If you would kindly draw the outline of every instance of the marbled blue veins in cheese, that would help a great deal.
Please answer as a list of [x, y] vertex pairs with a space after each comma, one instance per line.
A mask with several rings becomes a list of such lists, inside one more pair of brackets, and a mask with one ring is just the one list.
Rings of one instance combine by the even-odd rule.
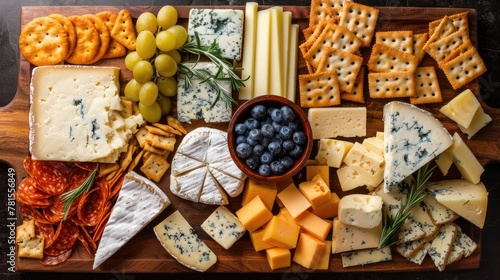
[[211, 237], [225, 249], [229, 249], [237, 240], [243, 236], [246, 230], [239, 220], [230, 210], [225, 207], [221, 205], [202, 223], [201, 228]]
[[[181, 74], [177, 76], [178, 84], [177, 106], [178, 114], [178, 121], [190, 123], [190, 120], [203, 120], [206, 122], [229, 122], [232, 115], [232, 106], [227, 104], [221, 99], [218, 100], [212, 108], [211, 107], [217, 97], [217, 93], [215, 89], [207, 83], [197, 79], [191, 78], [191, 85], [186, 90], [186, 77]], [[186, 64], [186, 66], [195, 68], [196, 69], [203, 69], [214, 75], [217, 75], [217, 67], [213, 63], [207, 62], [200, 62], [195, 65], [193, 64]], [[230, 81], [218, 81], [221, 87], [231, 94], [232, 88]]]
[[389, 191], [392, 186], [400, 182], [440, 154], [453, 144], [452, 137], [439, 121], [433, 117], [430, 113], [408, 103], [394, 101], [385, 105], [383, 110], [384, 130], [384, 147], [385, 167], [384, 172], [385, 192]]
[[196, 33], [198, 33], [202, 45], [210, 45], [215, 41], [219, 46], [222, 51], [222, 54], [224, 58], [240, 60], [241, 59], [243, 35], [243, 24], [244, 18], [243, 11], [239, 10], [225, 9], [191, 9], [189, 15], [188, 30], [188, 34], [193, 41]]

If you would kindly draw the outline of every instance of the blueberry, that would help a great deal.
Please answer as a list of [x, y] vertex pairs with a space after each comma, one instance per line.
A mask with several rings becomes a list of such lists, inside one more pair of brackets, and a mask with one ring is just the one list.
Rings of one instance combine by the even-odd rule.
[[292, 138], [293, 133], [294, 133], [292, 129], [291, 129], [287, 126], [282, 126], [279, 133], [278, 137], [284, 140], [287, 140]]
[[242, 144], [238, 144], [236, 148], [236, 153], [239, 158], [245, 159], [249, 157], [252, 153], [252, 149], [250, 145], [247, 143], [240, 143]]
[[272, 111], [271, 116], [272, 120], [275, 122], [281, 123], [283, 120], [283, 118], [281, 110], [276, 109]]
[[256, 156], [252, 156], [248, 158], [247, 158], [245, 162], [252, 170], [257, 170], [259, 166], [260, 162], [259, 163], [259, 158]]
[[301, 131], [297, 131], [293, 133], [293, 140], [296, 144], [301, 145], [305, 145], [307, 142], [307, 138], [305, 133]]
[[242, 123], [238, 123], [238, 125], [237, 123], [234, 129], [235, 133], [237, 133], [239, 135], [244, 135], [247, 130], [246, 126]]
[[282, 175], [286, 170], [284, 165], [279, 161], [274, 161], [270, 163], [271, 171], [271, 172], [276, 175]]
[[262, 137], [261, 130], [256, 128], [251, 130], [250, 131], [248, 137], [249, 138], [250, 138], [255, 141], [260, 141], [260, 140]]
[[281, 113], [284, 121], [288, 123], [289, 122], [291, 122], [295, 120], [296, 116], [292, 109], [288, 106], [284, 106], [280, 108]]
[[261, 132], [263, 137], [270, 138], [274, 137], [274, 130], [272, 126], [273, 125], [267, 124], [263, 124], [261, 127]]
[[284, 140], [278, 137], [273, 137], [275, 138], [271, 138], [271, 142], [276, 142], [280, 144], [278, 145], [282, 145], [282, 144]]
[[271, 117], [269, 116], [268, 116], [263, 120], [261, 122], [261, 126], [263, 126], [265, 124], [272, 124], [272, 122], [273, 122]]
[[236, 139], [236, 143], [237, 145], [242, 143], [246, 143], [246, 141], [247, 137], [243, 135], [238, 135]]
[[288, 139], [288, 140], [283, 141], [282, 146], [283, 150], [288, 151], [286, 152], [292, 151], [295, 146], [295, 142], [294, 144], [293, 140]]
[[302, 146], [296, 145], [293, 150], [290, 151], [289, 154], [291, 157], [298, 158], [303, 154], [303, 150], [304, 151]]
[[260, 157], [263, 153], [265, 151], [265, 147], [263, 146], [264, 145], [258, 144], [253, 147], [253, 154]]
[[268, 151], [265, 151], [260, 157], [260, 162], [263, 164], [267, 164], [271, 163], [273, 159], [273, 155]]
[[281, 157], [280, 161], [285, 167], [286, 169], [290, 169], [294, 164], [294, 160], [291, 158], [287, 156], [282, 158]]
[[267, 148], [272, 155], [275, 156], [280, 154], [281, 152], [281, 144], [277, 142], [271, 142], [268, 146]]
[[265, 138], [265, 137], [261, 139], [260, 142], [265, 148], [267, 148], [269, 144], [270, 142], [271, 144], [271, 139], [273, 138]]
[[274, 106], [269, 106], [267, 109], [267, 115], [270, 116], [272, 115], [272, 111], [276, 110], [278, 108], [272, 107]]
[[251, 111], [251, 116], [256, 119], [259, 120], [264, 120], [266, 116], [267, 112], [266, 107], [263, 105], [257, 105], [253, 107]]
[[294, 131], [300, 131], [301, 129], [301, 125], [300, 120], [297, 119], [293, 121], [288, 123], [288, 127], [289, 127]]
[[282, 126], [280, 123], [272, 121], [274, 122], [272, 122], [272, 126], [274, 130], [274, 131], [276, 134], [279, 133], [280, 130]]
[[260, 175], [266, 177], [271, 175], [271, 169], [269, 165], [267, 164], [263, 164], [259, 167], [258, 171]]
[[252, 147], [253, 147], [259, 144], [259, 140], [254, 140], [254, 139], [250, 137], [246, 137], [246, 143], [250, 145]]
[[258, 126], [260, 126], [259, 122], [254, 118], [249, 118], [244, 121], [244, 125], [246, 126], [247, 130], [253, 130], [251, 129], [261, 128]]

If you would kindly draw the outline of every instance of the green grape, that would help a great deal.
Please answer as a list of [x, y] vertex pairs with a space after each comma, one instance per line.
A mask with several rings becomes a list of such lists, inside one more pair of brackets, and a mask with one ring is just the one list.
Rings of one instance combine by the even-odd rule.
[[176, 37], [172, 32], [166, 31], [160, 31], [156, 36], [156, 46], [162, 51], [169, 51], [175, 48], [176, 42]]
[[156, 102], [149, 106], [147, 106], [139, 102], [138, 109], [139, 107], [139, 111], [145, 120], [152, 123], [155, 123], [161, 120], [162, 112], [160, 105]]
[[167, 5], [162, 7], [159, 11], [157, 15], [157, 21], [158, 25], [163, 29], [161, 30], [165, 30], [172, 26], [176, 24], [178, 19], [178, 15], [177, 11], [173, 6]]
[[157, 99], [158, 95], [158, 87], [154, 82], [150, 81], [144, 83], [140, 89], [139, 92], [139, 102], [147, 106], [151, 106]]
[[170, 97], [162, 96], [164, 95], [159, 95], [157, 102], [160, 106], [162, 113], [162, 115], [164, 115], [168, 114], [171, 110], [172, 106], [172, 102]]
[[181, 61], [181, 55], [176, 49], [172, 49], [174, 50], [171, 50], [167, 52], [164, 53], [170, 56], [174, 59], [176, 63], [180, 63]]
[[125, 58], [125, 65], [128, 70], [132, 71], [137, 62], [141, 61], [142, 59], [136, 51], [131, 51], [133, 52], [128, 53], [126, 57]]
[[175, 48], [177, 49], [183, 46], [187, 39], [188, 35], [186, 30], [183, 26], [179, 25], [174, 25], [167, 29], [169, 31], [175, 34], [176, 38], [176, 44]]
[[139, 92], [142, 86], [142, 84], [137, 82], [135, 79], [131, 79], [126, 85], [124, 90], [124, 94], [127, 99], [133, 102], [138, 102], [139, 100]]
[[161, 77], [161, 76], [157, 78], [156, 83], [161, 94], [168, 97], [172, 97], [176, 95], [177, 93], [177, 82], [175, 78], [171, 77]]
[[144, 59], [148, 59], [154, 56], [156, 52], [156, 42], [154, 34], [151, 31], [147, 30], [142, 30], [138, 35], [136, 39], [136, 50], [140, 57]]
[[138, 82], [142, 84], [143, 84], [151, 80], [153, 75], [153, 68], [150, 62], [142, 60], [138, 62], [137, 62], [132, 71], [134, 79]]
[[159, 54], [155, 59], [155, 67], [159, 74], [164, 77], [171, 77], [176, 74], [177, 70], [177, 64], [173, 58], [166, 54]]
[[158, 27], [157, 20], [156, 16], [153, 13], [149, 12], [144, 12], [137, 18], [136, 25], [136, 30], [138, 34], [144, 30], [147, 30], [153, 33], [156, 33]]

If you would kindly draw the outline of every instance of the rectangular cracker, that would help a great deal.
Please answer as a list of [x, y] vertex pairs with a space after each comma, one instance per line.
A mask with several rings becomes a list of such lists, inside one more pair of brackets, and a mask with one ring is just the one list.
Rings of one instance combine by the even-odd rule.
[[340, 19], [339, 25], [344, 27], [354, 32], [358, 38], [360, 38], [364, 46], [366, 47], [370, 46], [372, 39], [376, 26], [379, 13], [379, 10], [373, 7], [368, 6], [353, 2], [349, 1], [344, 3], [344, 5]]
[[[449, 18], [452, 22], [453, 25], [459, 30], [463, 30], [467, 32], [468, 34], [468, 11], [460, 13], [454, 14], [449, 16]], [[429, 33], [432, 34], [440, 23], [442, 19], [438, 19], [429, 23]]]
[[152, 146], [156, 148], [168, 151], [173, 151], [175, 145], [176, 139], [175, 137], [171, 137], [155, 134], [149, 133], [147, 138], [146, 141]]
[[455, 90], [467, 84], [482, 74], [487, 70], [485, 65], [479, 54], [475, 48], [471, 48], [471, 49], [447, 62], [440, 65], [441, 70], [442, 69], [451, 85]]
[[328, 48], [322, 56], [320, 63], [317, 69], [317, 72], [332, 70], [336, 70], [340, 89], [342, 91], [351, 92], [363, 62], [363, 57], [331, 48]]
[[445, 37], [441, 38], [434, 42], [428, 45], [427, 52], [429, 55], [435, 59], [438, 65], [444, 62], [445, 58], [454, 50], [465, 42], [469, 40], [469, 37], [467, 32], [463, 30], [459, 30]]
[[424, 51], [424, 47], [426, 43], [429, 38], [429, 33], [422, 33], [420, 34], [414, 34], [413, 37], [413, 55], [417, 58], [419, 64], [426, 52]]
[[375, 43], [372, 48], [372, 51], [369, 60], [367, 64], [368, 68], [371, 72], [379, 72], [402, 71], [413, 71], [417, 68], [418, 64], [418, 59], [412, 55], [387, 46], [379, 43]]
[[337, 77], [337, 72], [333, 69], [328, 71], [318, 72], [311, 74], [299, 75], [300, 102], [300, 106], [304, 108], [324, 107], [338, 105], [341, 103], [339, 84]]
[[[324, 1], [328, 1], [332, 4], [331, 5], [330, 11], [331, 9], [330, 15], [335, 22], [338, 23], [340, 20], [341, 15], [343, 11], [343, 7], [346, 0], [326, 0]], [[351, 1], [349, 0], [348, 0], [346, 1]]]
[[416, 96], [410, 98], [410, 103], [415, 105], [420, 104], [437, 103], [442, 102], [442, 95], [439, 84], [438, 78], [436, 74], [435, 68], [432, 66], [428, 66], [426, 67], [418, 67], [415, 72], [415, 86]]
[[405, 30], [401, 31], [391, 31], [375, 32], [375, 43], [380, 43], [403, 52], [413, 55], [413, 31]]
[[147, 141], [146, 142], [147, 135], [148, 137], [149, 132], [145, 127], [141, 127], [135, 134], [135, 138], [136, 138], [138, 142], [140, 147], [143, 148], [144, 148], [145, 145]]
[[159, 135], [170, 137], [176, 135], [172, 133], [164, 131], [164, 130], [157, 127], [156, 126], [146, 125], [145, 127], [148, 131], [150, 134], [154, 134]]
[[368, 79], [369, 93], [371, 98], [389, 98], [408, 97], [415, 96], [415, 86], [414, 71], [392, 71], [394, 72], [370, 73], [368, 75]]
[[457, 48], [451, 51], [442, 62], [441, 64], [445, 63], [457, 57], [473, 48], [475, 48], [474, 47], [473, 43], [469, 40], [467, 40]]
[[360, 103], [364, 103], [364, 92], [363, 94], [364, 86], [364, 74], [365, 72], [364, 67], [361, 67], [355, 82], [352, 90], [350, 93], [346, 92], [341, 92], [340, 94], [341, 100], [345, 100]]
[[331, 18], [331, 4], [329, 1], [319, 0], [311, 0], [310, 10], [309, 25], [309, 26], [313, 26], [324, 20], [327, 20]]
[[448, 16], [445, 16], [440, 22], [440, 23], [434, 31], [433, 33], [429, 33], [430, 35], [429, 39], [424, 46], [424, 49], [427, 53], [428, 46], [441, 38], [445, 37], [459, 30], [453, 25], [453, 24], [451, 20]]
[[173, 134], [181, 136], [182, 134], [183, 133], [179, 131], [173, 127], [167, 124], [155, 123], [153, 123], [153, 126], [155, 126], [165, 131], [166, 132], [173, 133]]

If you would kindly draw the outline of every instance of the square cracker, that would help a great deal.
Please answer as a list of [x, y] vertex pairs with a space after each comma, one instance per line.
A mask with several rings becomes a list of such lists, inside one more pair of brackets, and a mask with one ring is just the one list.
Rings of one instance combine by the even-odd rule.
[[347, 92], [351, 92], [363, 62], [363, 57], [331, 48], [327, 48], [321, 59], [317, 70], [318, 72], [332, 70], [336, 70], [338, 79], [339, 86], [341, 91]]
[[22, 224], [17, 226], [16, 229], [16, 242], [19, 243], [23, 241], [24, 240], [28, 240], [34, 238], [35, 238], [35, 221], [33, 218], [29, 220], [25, 219], [24, 218]]
[[300, 103], [301, 107], [305, 108], [330, 106], [339, 105], [341, 101], [340, 96], [340, 91], [336, 70], [331, 70], [329, 71], [317, 72], [313, 74], [299, 75]]
[[417, 68], [418, 64], [418, 59], [412, 55], [387, 46], [379, 43], [375, 43], [372, 48], [372, 51], [369, 60], [367, 64], [368, 68], [371, 72], [379, 72], [402, 71], [413, 71]]
[[415, 86], [414, 71], [392, 71], [394, 72], [373, 73], [369, 73], [368, 76], [369, 93], [371, 98], [389, 98], [408, 97], [415, 96]]
[[140, 147], [143, 148], [147, 142], [146, 140], [149, 133], [149, 131], [143, 126], [144, 127], [139, 128], [137, 132], [135, 134], [135, 138], [136, 138], [138, 142]]
[[379, 43], [406, 53], [413, 55], [413, 32], [408, 30], [401, 31], [391, 31], [375, 32], [375, 43]]
[[111, 33], [111, 37], [123, 45], [128, 49], [132, 51], [135, 50], [136, 35], [135, 31], [135, 27], [133, 22], [132, 17], [129, 11], [124, 9], [119, 12]]
[[352, 90], [350, 93], [346, 92], [341, 92], [340, 94], [341, 100], [353, 101], [354, 102], [360, 103], [364, 103], [364, 92], [363, 94], [364, 86], [364, 68], [362, 67], [359, 72], [355, 82]]
[[419, 64], [425, 54], [424, 47], [426, 43], [429, 38], [429, 33], [421, 33], [419, 34], [414, 34], [413, 37], [413, 55], [417, 58]]
[[174, 151], [175, 141], [176, 143], [176, 138], [174, 137], [170, 137], [162, 135], [155, 134], [149, 133], [147, 138], [146, 140], [152, 147], [164, 150], [170, 151]]
[[331, 3], [330, 14], [330, 15], [335, 22], [339, 22], [340, 20], [341, 15], [343, 11], [343, 7], [345, 2], [351, 0], [323, 0]]
[[[459, 30], [463, 30], [467, 32], [468, 33], [468, 11], [460, 13], [454, 14], [449, 16], [449, 18], [454, 26]], [[429, 34], [433, 34], [435, 30], [439, 25], [442, 19], [438, 19], [429, 23]]]
[[428, 45], [427, 52], [432, 57], [435, 59], [438, 65], [444, 62], [447, 56], [454, 50], [467, 41], [469, 41], [469, 37], [467, 32], [463, 30], [459, 30]]
[[471, 48], [471, 49], [447, 62], [440, 65], [441, 70], [442, 69], [450, 83], [455, 90], [467, 84], [482, 74], [487, 70], [485, 65], [479, 54], [475, 48]]
[[19, 257], [30, 258], [41, 259], [43, 258], [44, 246], [45, 245], [44, 238], [43, 236], [36, 235], [36, 236], [30, 239], [26, 239], [19, 243], [18, 246], [18, 255]]
[[310, 9], [309, 26], [313, 26], [318, 24], [319, 23], [324, 20], [327, 20], [331, 18], [331, 4], [329, 1], [319, 0], [312, 0], [311, 2]]
[[442, 95], [439, 84], [438, 78], [434, 67], [429, 66], [427, 67], [418, 67], [415, 73], [415, 86], [416, 96], [410, 98], [410, 103], [415, 105], [419, 104], [436, 103], [442, 102]]
[[348, 1], [344, 3], [343, 11], [340, 18], [339, 25], [344, 27], [354, 32], [358, 38], [360, 38], [363, 43], [363, 46], [367, 47], [370, 46], [372, 39], [376, 26], [379, 13], [379, 10], [375, 8], [357, 3]]
[[424, 46], [424, 49], [427, 53], [428, 47], [428, 46], [441, 38], [445, 37], [459, 30], [454, 26], [452, 22], [447, 15], [440, 21], [440, 23], [434, 31], [433, 33], [429, 33], [430, 35], [429, 39]]
[[170, 166], [170, 165], [163, 156], [156, 154], [151, 154], [141, 167], [140, 169], [146, 176], [148, 178], [158, 183], [166, 172]]
[[457, 57], [473, 48], [475, 48], [474, 47], [473, 43], [469, 40], [467, 40], [462, 44], [458, 47], [450, 52], [440, 64], [445, 63], [456, 57]]

